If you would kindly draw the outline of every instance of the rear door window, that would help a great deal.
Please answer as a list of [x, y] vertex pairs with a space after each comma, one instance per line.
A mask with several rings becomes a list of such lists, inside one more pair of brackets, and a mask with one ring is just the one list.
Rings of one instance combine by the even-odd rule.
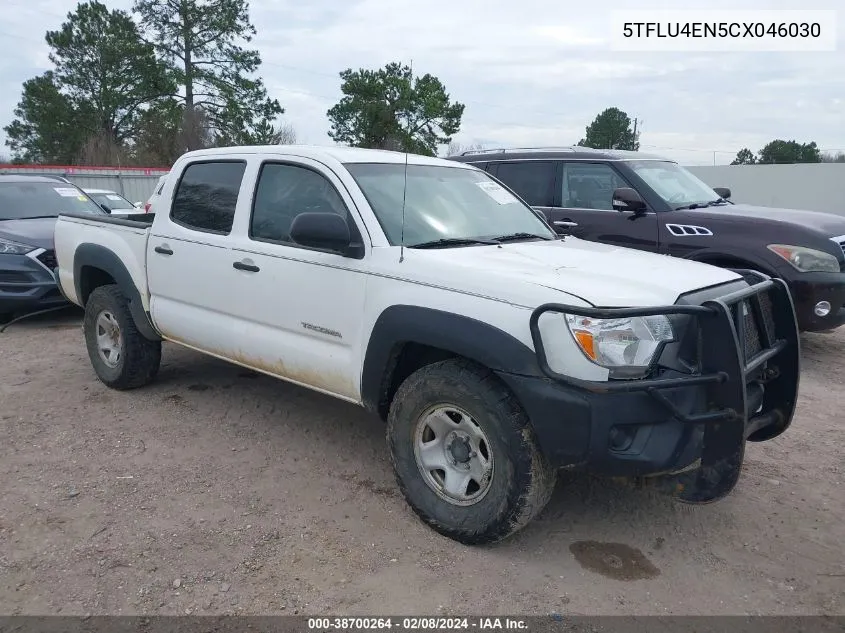
[[555, 175], [555, 163], [551, 161], [533, 161], [505, 162], [499, 163], [495, 175], [522, 198], [531, 206], [553, 206], [553, 202]]
[[170, 217], [176, 223], [193, 230], [227, 235], [232, 229], [237, 201], [246, 165], [244, 161], [214, 161], [189, 164], [183, 173], [175, 191]]

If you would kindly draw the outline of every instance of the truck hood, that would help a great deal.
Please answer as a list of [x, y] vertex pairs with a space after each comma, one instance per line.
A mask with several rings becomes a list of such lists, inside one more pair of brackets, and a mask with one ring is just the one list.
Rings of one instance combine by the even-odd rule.
[[696, 214], [701, 213], [702, 217], [708, 216], [722, 220], [728, 220], [732, 218], [745, 222], [756, 219], [767, 220], [799, 226], [824, 233], [826, 237], [832, 237], [845, 235], [845, 217], [833, 214], [812, 211], [756, 206], [744, 204], [735, 204], [692, 210]]
[[[518, 286], [526, 284], [576, 296], [596, 306], [605, 307], [629, 306], [636, 307], [673, 304], [682, 293], [741, 279], [736, 273], [704, 264], [641, 251], [567, 237], [563, 240], [508, 243], [498, 246], [477, 246], [424, 250], [405, 249], [405, 260], [413, 266], [406, 268], [420, 282], [509, 300], [520, 303], [537, 294], [519, 292]], [[566, 302], [566, 296], [551, 297], [544, 301]]]
[[53, 235], [57, 218], [34, 218], [27, 219], [0, 220], [0, 238], [44, 249], [53, 249]]

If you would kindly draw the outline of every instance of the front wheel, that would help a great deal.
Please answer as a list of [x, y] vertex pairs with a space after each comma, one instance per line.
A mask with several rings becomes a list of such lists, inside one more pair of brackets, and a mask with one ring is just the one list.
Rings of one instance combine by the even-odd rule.
[[92, 292], [85, 305], [84, 330], [88, 354], [93, 367], [99, 379], [109, 387], [120, 390], [132, 389], [145, 385], [153, 380], [159, 369], [161, 358], [161, 342], [148, 340], [138, 331], [130, 311], [128, 299], [116, 285], [99, 286]]
[[398, 484], [406, 500], [419, 517], [438, 532], [466, 545], [491, 543], [505, 538], [525, 526], [547, 503], [553, 490], [556, 476], [538, 449], [526, 415], [512, 394], [491, 371], [464, 360], [447, 360], [424, 367], [405, 380], [397, 391], [390, 408], [387, 433], [390, 454]]

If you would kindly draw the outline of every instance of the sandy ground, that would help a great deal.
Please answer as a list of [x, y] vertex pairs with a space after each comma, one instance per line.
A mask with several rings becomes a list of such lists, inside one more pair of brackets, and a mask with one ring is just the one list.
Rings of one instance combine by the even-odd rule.
[[645, 491], [580, 476], [562, 478], [546, 511], [515, 538], [490, 548], [467, 548], [440, 536], [420, 523], [398, 495], [387, 458], [382, 422], [356, 407], [170, 345], [166, 346], [162, 371], [155, 385], [129, 393], [112, 392], [97, 381], [87, 359], [77, 313], [13, 324], [0, 339], [0, 614], [438, 614], [845, 614], [845, 508], [842, 412], [845, 408], [845, 332], [804, 336], [801, 402], [793, 427], [776, 441], [750, 445], [744, 475], [733, 496], [710, 506], [691, 508]]

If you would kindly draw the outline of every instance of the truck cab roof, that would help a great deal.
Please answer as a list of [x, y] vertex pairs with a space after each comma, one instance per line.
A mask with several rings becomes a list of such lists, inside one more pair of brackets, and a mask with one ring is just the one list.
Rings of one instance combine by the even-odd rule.
[[407, 161], [411, 165], [438, 165], [446, 167], [455, 167], [455, 162], [447, 159], [395, 151], [339, 146], [301, 145], [260, 145], [256, 146], [238, 146], [197, 150], [185, 154], [180, 160], [190, 160], [196, 158], [211, 157], [220, 158], [229, 155], [259, 154], [264, 155], [297, 156], [319, 160], [330, 159], [342, 164], [365, 163], [401, 164]]

